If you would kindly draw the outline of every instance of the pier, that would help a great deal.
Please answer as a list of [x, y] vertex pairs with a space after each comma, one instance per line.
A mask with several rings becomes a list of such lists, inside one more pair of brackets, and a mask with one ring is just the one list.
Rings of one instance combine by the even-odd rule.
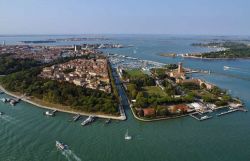
[[199, 115], [203, 115], [201, 113], [197, 112], [193, 113], [188, 115], [195, 119], [199, 121], [207, 120], [208, 119], [212, 118], [212, 116], [207, 116], [207, 115], [200, 117], [201, 118], [194, 116], [198, 114]]
[[73, 117], [73, 121], [75, 122], [79, 120], [81, 116], [82, 115], [78, 114]]
[[238, 111], [236, 110], [238, 109], [232, 109], [234, 110], [230, 110], [223, 112], [222, 112], [218, 114], [215, 115], [220, 116], [234, 112]]
[[220, 116], [222, 116], [223, 115], [232, 113], [238, 111], [244, 112], [248, 112], [248, 110], [244, 108], [236, 108], [238, 109], [233, 109], [223, 112], [222, 112], [218, 114], [215, 115]]
[[199, 73], [207, 74], [211, 74], [211, 71], [209, 70], [193, 69], [189, 68], [184, 68], [186, 72], [186, 74]]

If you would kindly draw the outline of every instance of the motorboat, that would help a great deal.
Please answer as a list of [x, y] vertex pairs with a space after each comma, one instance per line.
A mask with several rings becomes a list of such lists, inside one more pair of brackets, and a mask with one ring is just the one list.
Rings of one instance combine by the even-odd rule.
[[68, 146], [67, 145], [62, 143], [63, 142], [56, 141], [56, 147], [61, 150], [67, 150], [68, 148]]
[[48, 116], [54, 116], [54, 113], [49, 111], [46, 111], [44, 114]]

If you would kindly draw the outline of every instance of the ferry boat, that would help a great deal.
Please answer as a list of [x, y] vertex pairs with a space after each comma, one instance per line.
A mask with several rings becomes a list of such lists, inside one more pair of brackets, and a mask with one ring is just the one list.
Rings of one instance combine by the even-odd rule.
[[131, 140], [132, 138], [132, 136], [129, 136], [128, 131], [128, 129], [125, 135], [125, 140]]
[[68, 148], [68, 146], [67, 145], [62, 143], [63, 142], [56, 141], [56, 147], [61, 150], [67, 150]]
[[80, 124], [83, 126], [84, 126], [94, 121], [94, 116], [90, 116]]

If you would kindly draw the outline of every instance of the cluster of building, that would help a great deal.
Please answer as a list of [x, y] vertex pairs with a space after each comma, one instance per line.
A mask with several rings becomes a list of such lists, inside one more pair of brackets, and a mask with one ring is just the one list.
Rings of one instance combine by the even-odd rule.
[[165, 73], [168, 75], [172, 78], [175, 78], [177, 84], [178, 83], [193, 83], [198, 85], [199, 86], [204, 85], [207, 89], [211, 89], [215, 86], [214, 85], [205, 81], [201, 79], [196, 78], [188, 79], [187, 78], [186, 72], [184, 68], [183, 67], [182, 63], [179, 63], [178, 65], [178, 69]]
[[94, 55], [99, 54], [102, 52], [94, 49], [109, 48], [119, 48], [123, 47], [122, 45], [118, 44], [85, 44], [81, 45], [65, 46], [49, 46], [29, 45], [5, 45], [5, 41], [3, 43], [0, 47], [0, 55], [3, 54], [11, 54], [12, 58], [27, 59], [31, 59], [39, 61], [43, 63], [47, 63], [63, 57], [70, 57], [88, 55]]
[[83, 44], [80, 46], [84, 49], [88, 48], [89, 49], [99, 49], [114, 48], [123, 48], [124, 46], [120, 44]]
[[62, 81], [66, 81], [72, 83], [76, 85], [81, 86], [88, 88], [100, 90], [109, 93], [111, 92], [111, 88], [109, 75], [108, 68], [108, 63], [107, 59], [103, 59], [99, 58], [100, 59], [91, 58], [93, 59], [76, 59], [62, 64], [56, 65], [54, 65], [50, 67], [45, 67], [42, 72], [41, 71], [40, 77], [44, 78], [48, 78], [54, 80]]
[[4, 46], [0, 46], [0, 54], [12, 54], [10, 55], [14, 58], [23, 59], [31, 59], [36, 60], [42, 62], [50, 62], [59, 58], [62, 57], [62, 53], [66, 50], [62, 48], [58, 48], [39, 46], [21, 45], [6, 45]]

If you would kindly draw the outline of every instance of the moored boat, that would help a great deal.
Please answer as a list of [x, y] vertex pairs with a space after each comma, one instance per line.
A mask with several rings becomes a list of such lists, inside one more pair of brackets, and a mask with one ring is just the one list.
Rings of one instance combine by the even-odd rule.
[[105, 124], [109, 124], [111, 121], [111, 119], [107, 119], [105, 122]]
[[48, 116], [54, 116], [54, 113], [50, 112], [51, 111], [46, 111], [44, 114]]
[[84, 126], [94, 121], [94, 116], [90, 116], [80, 124], [83, 126]]

